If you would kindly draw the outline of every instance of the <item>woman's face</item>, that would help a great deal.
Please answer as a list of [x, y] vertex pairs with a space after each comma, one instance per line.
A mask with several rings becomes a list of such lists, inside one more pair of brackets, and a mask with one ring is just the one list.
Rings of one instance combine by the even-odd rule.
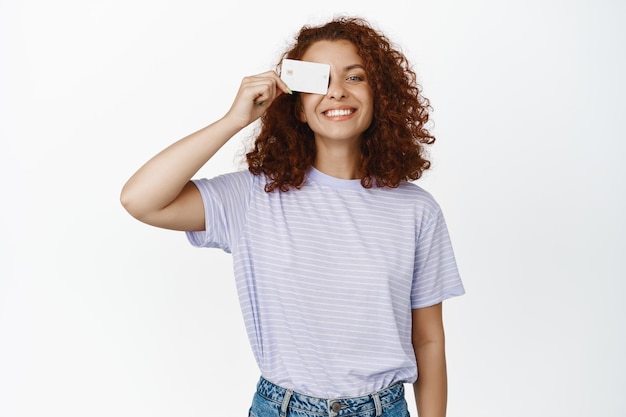
[[373, 116], [373, 95], [361, 57], [357, 53], [356, 47], [348, 41], [319, 41], [311, 45], [300, 59], [307, 61], [330, 64], [330, 78], [328, 90], [326, 95], [309, 93], [301, 93], [301, 108], [300, 119], [308, 124], [314, 133], [316, 141], [360, 141], [361, 135], [371, 124]]

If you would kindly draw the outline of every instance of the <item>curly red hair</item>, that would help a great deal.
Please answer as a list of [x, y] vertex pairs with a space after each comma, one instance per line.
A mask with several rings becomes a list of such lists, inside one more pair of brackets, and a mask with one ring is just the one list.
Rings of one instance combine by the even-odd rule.
[[[329, 41], [346, 40], [353, 44], [363, 61], [374, 99], [374, 109], [372, 123], [362, 136], [361, 146], [362, 160], [360, 169], [362, 186], [369, 189], [374, 185], [381, 187], [396, 187], [403, 181], [417, 180], [431, 165], [426, 158], [425, 146], [433, 143], [435, 139], [426, 126], [431, 108], [428, 100], [422, 96], [416, 75], [404, 54], [394, 47], [387, 37], [370, 26], [364, 19], [341, 17], [319, 26], [304, 26], [295, 37], [295, 44], [280, 58], [300, 59], [311, 45], [322, 40]], [[292, 187], [299, 188], [304, 182], [306, 172], [314, 162], [316, 151], [313, 131], [299, 119], [299, 94], [282, 94], [277, 97], [261, 118], [260, 128], [252, 150], [246, 154], [249, 170], [256, 175], [264, 174], [269, 179], [265, 188], [268, 193], [276, 190], [287, 191]]]

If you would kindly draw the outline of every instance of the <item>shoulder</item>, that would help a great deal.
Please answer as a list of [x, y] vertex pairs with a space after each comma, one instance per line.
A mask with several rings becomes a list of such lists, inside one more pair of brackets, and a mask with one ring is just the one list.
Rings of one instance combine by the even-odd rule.
[[239, 181], [250, 182], [254, 178], [259, 177], [252, 174], [248, 169], [239, 170], [219, 175], [213, 178], [220, 181], [229, 182], [234, 182]]
[[236, 171], [218, 175], [214, 177], [210, 178], [203, 178], [195, 179], [192, 181], [198, 185], [204, 186], [215, 187], [230, 186], [238, 184], [244, 185], [245, 184], [252, 184], [255, 176], [248, 170], [239, 170], [241, 171]]
[[216, 196], [235, 196], [237, 195], [248, 196], [253, 189], [259, 184], [259, 181], [264, 182], [246, 169], [223, 174], [210, 178], [201, 178], [192, 180], [203, 196], [211, 195]]
[[418, 211], [424, 211], [434, 213], [440, 212], [440, 207], [434, 196], [430, 192], [418, 185], [412, 182], [402, 181], [397, 188], [385, 188], [384, 190], [395, 198], [413, 207]]

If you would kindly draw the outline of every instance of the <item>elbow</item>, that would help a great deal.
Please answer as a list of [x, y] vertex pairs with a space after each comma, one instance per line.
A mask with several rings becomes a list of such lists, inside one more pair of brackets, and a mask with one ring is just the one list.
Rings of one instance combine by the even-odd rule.
[[412, 342], [414, 346], [431, 345], [445, 345], [445, 334], [441, 329], [440, 331], [436, 331], [424, 334], [414, 334], [412, 337]]
[[420, 352], [435, 352], [440, 351], [445, 352], [445, 339], [415, 340], [414, 338], [413, 343], [413, 348], [416, 354]]
[[124, 209], [133, 217], [138, 220], [142, 221], [142, 219], [145, 215], [141, 209], [141, 205], [139, 203], [140, 199], [133, 195], [132, 191], [125, 186], [122, 190], [120, 194], [120, 202]]
[[433, 349], [445, 349], [445, 334], [442, 329], [437, 329], [437, 330], [425, 333], [418, 334], [414, 334], [412, 338], [412, 343], [415, 350], [426, 349], [426, 350]]
[[126, 189], [126, 187], [124, 187], [121, 191], [119, 199], [122, 206], [128, 211], [129, 211], [129, 207], [133, 206], [132, 205], [132, 200], [128, 194], [129, 194]]

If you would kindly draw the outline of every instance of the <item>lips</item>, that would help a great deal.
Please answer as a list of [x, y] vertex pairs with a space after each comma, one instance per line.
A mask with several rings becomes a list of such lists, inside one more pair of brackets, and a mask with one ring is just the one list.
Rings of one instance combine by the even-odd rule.
[[325, 116], [330, 117], [336, 117], [347, 116], [355, 112], [355, 109], [349, 108], [347, 109], [331, 109], [324, 112], [323, 113]]

